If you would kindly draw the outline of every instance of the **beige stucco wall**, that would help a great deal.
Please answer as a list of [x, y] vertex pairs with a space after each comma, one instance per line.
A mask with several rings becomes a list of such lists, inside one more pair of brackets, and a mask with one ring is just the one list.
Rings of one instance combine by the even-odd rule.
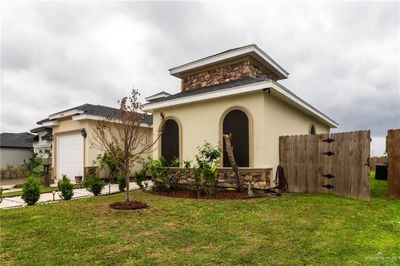
[[[104, 153], [104, 152], [95, 141], [94, 138], [94, 131], [96, 127], [97, 123], [97, 121], [88, 121], [88, 125], [87, 132], [88, 134], [86, 139], [87, 143], [87, 147], [86, 152], [88, 160], [86, 162], [88, 167], [89, 166], [99, 166], [97, 160], [96, 162], [96, 157], [100, 154]], [[144, 131], [144, 135], [146, 135], [146, 141], [151, 141], [152, 139], [152, 128], [149, 128], [143, 127], [140, 129]], [[131, 170], [131, 174], [133, 175], [134, 174], [142, 168], [142, 166], [140, 163], [136, 163]], [[152, 150], [148, 151], [150, 152], [144, 154], [141, 159], [146, 159], [150, 156], [151, 158], [152, 154]], [[102, 178], [103, 177], [104, 177], [109, 174], [108, 173], [104, 171], [100, 174]]]
[[[53, 128], [53, 136], [54, 134], [52, 149], [52, 160], [53, 170], [56, 174], [56, 152], [57, 136], [65, 134], [78, 133], [84, 128], [86, 130], [87, 136], [84, 140], [84, 167], [98, 166], [97, 158], [98, 154], [102, 154], [103, 152], [95, 142], [93, 136], [97, 123], [97, 121], [91, 120], [80, 120], [76, 121], [70, 118], [59, 121], [59, 125]], [[151, 140], [152, 128], [143, 128], [147, 135], [149, 140]], [[136, 164], [132, 169], [132, 175], [141, 168], [141, 164]], [[106, 177], [108, 174], [107, 170], [100, 171], [100, 177]], [[150, 151], [149, 153], [144, 155], [145, 158], [152, 155]]]
[[279, 136], [290, 135], [303, 135], [309, 133], [310, 124], [314, 124], [316, 130], [316, 134], [324, 133], [328, 133], [330, 129], [329, 126], [323, 124], [314, 118], [298, 110], [286, 103], [265, 92], [264, 97], [265, 108], [264, 115], [264, 145], [263, 143], [264, 156], [263, 161], [266, 167], [272, 167], [273, 169], [272, 175], [274, 180], [276, 167], [279, 165]]
[[[220, 125], [222, 116], [226, 113], [227, 110], [233, 107], [237, 107], [251, 114], [249, 123], [253, 125], [250, 131], [250, 137], [254, 142], [250, 141], [250, 151], [259, 145], [263, 137], [263, 127], [264, 123], [262, 115], [252, 115], [255, 114], [262, 114], [264, 109], [264, 100], [262, 96], [262, 91], [245, 96], [240, 96], [226, 97], [218, 99], [178, 106], [173, 108], [167, 108], [162, 110], [167, 119], [174, 118], [180, 124], [181, 136], [181, 159], [194, 161], [197, 151], [197, 147], [202, 145], [206, 141], [214, 145], [221, 144], [221, 135], [222, 129]], [[262, 149], [256, 148], [254, 153], [250, 152], [250, 167], [256, 166], [262, 164]], [[157, 130], [160, 125], [160, 110], [155, 110], [153, 114], [153, 131]], [[160, 141], [152, 156], [158, 158], [160, 149]]]
[[0, 148], [0, 168], [4, 168], [8, 165], [18, 166], [19, 165], [26, 163], [28, 163], [30, 158], [32, 157], [32, 151], [29, 149], [9, 148]]
[[[246, 112], [249, 117], [250, 129], [250, 140], [249, 144], [250, 148], [250, 167], [265, 168], [273, 168], [272, 176], [274, 177], [276, 168], [279, 163], [279, 136], [286, 135], [308, 134], [309, 129], [311, 122], [315, 125], [317, 133], [324, 133], [329, 132], [329, 127], [319, 122], [314, 118], [305, 114], [271, 95], [263, 91], [259, 91], [249, 94], [221, 98], [213, 100], [194, 103], [153, 111], [153, 129], [154, 133], [159, 127], [160, 123], [160, 110], [164, 113], [167, 118], [172, 118], [178, 121], [181, 132], [180, 155], [181, 159], [194, 161], [197, 151], [196, 147], [207, 141], [214, 145], [221, 144], [222, 128], [222, 118], [229, 111], [233, 109], [240, 109]], [[153, 155], [156, 159], [160, 154], [160, 141]]]

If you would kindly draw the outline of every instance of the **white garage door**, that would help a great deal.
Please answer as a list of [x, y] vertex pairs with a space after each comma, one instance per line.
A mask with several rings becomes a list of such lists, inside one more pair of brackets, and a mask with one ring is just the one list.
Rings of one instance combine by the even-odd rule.
[[84, 161], [84, 157], [83, 153], [84, 151], [84, 147], [83, 136], [79, 133], [77, 134], [72, 134], [57, 136], [57, 148], [56, 146], [57, 156], [56, 158], [57, 162], [57, 178], [60, 180], [63, 174], [67, 175], [70, 180], [75, 180], [75, 176], [83, 176]]

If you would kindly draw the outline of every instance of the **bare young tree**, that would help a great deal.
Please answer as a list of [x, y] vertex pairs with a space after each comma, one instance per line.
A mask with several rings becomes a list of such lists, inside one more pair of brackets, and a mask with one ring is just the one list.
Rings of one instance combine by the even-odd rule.
[[232, 143], [231, 145], [232, 134], [223, 134], [223, 138], [225, 142], [226, 150], [228, 157], [230, 163], [236, 179], [238, 191], [242, 191], [242, 186], [239, 175], [238, 166], [236, 163], [234, 156]]
[[[133, 89], [131, 95], [123, 98], [118, 102], [120, 106], [119, 111], [105, 119], [98, 121], [93, 135], [92, 144], [99, 149], [108, 153], [117, 164], [117, 168], [123, 173], [126, 183], [126, 202], [129, 202], [129, 179], [131, 170], [138, 161], [141, 158], [147, 153], [151, 152], [153, 147], [160, 138], [163, 130], [163, 126], [160, 127], [155, 137], [147, 132], [149, 129], [144, 127], [144, 123], [146, 114], [143, 111], [143, 105], [137, 100], [140, 94], [137, 89]], [[161, 125], [164, 125], [164, 117], [161, 113]]]

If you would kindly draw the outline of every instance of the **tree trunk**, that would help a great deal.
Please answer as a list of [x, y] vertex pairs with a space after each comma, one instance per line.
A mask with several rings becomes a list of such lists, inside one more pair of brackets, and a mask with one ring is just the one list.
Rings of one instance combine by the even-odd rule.
[[124, 174], [125, 174], [126, 190], [126, 202], [129, 202], [130, 198], [129, 197], [130, 188], [129, 190], [129, 173], [128, 169], [125, 168]]
[[224, 134], [223, 137], [224, 137], [226, 149], [229, 161], [234, 172], [237, 184], [237, 187], [239, 191], [242, 191], [242, 187], [238, 171], [238, 167], [235, 161], [233, 152], [233, 148], [231, 144], [231, 134]]

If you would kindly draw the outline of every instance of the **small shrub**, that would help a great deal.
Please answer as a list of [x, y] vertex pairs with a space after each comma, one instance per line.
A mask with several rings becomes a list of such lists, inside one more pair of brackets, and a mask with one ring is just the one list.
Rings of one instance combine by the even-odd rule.
[[23, 187], [22, 194], [22, 199], [29, 205], [33, 205], [39, 200], [40, 196], [40, 183], [35, 177], [31, 176], [27, 178], [27, 180]]
[[39, 177], [43, 177], [44, 175], [44, 169], [43, 165], [39, 165], [35, 167], [30, 173], [32, 176]]
[[62, 175], [62, 179], [58, 182], [58, 188], [61, 193], [61, 197], [65, 200], [70, 200], [72, 197], [74, 193], [73, 190], [73, 183], [72, 185], [69, 179], [66, 175]]
[[209, 143], [205, 142], [201, 147], [198, 147], [198, 153], [196, 156], [196, 164], [193, 170], [195, 178], [196, 187], [201, 187], [204, 192], [209, 196], [213, 196], [215, 193], [216, 187], [218, 180], [218, 170], [220, 159], [222, 153], [219, 146], [214, 147]]
[[134, 179], [134, 180], [138, 185], [142, 190], [144, 188], [143, 183], [143, 181], [147, 180], [147, 169], [143, 168], [140, 171], [136, 172], [133, 179]]
[[85, 176], [83, 183], [83, 185], [88, 191], [93, 193], [96, 196], [98, 196], [105, 185], [105, 184], [104, 180], [101, 179], [95, 175], [90, 174], [90, 175]]
[[117, 177], [118, 185], [120, 193], [121, 192], [125, 191], [126, 185], [125, 177], [120, 175], [120, 176]]
[[108, 168], [109, 172], [109, 182], [113, 181], [111, 180], [115, 181], [115, 177], [118, 171], [118, 169], [117, 167], [120, 162], [114, 160], [112, 156], [109, 153], [105, 152], [102, 154], [98, 154], [96, 158], [97, 162], [98, 162], [100, 167], [100, 171], [104, 169]]
[[[172, 189], [176, 187], [177, 181], [175, 176], [170, 174], [169, 171], [169, 167], [165, 166], [168, 165], [163, 157], [159, 158], [161, 159], [155, 160], [150, 159], [148, 163], [147, 173], [152, 177], [156, 187], [162, 188], [168, 190]], [[176, 165], [176, 160], [170, 163]]]

